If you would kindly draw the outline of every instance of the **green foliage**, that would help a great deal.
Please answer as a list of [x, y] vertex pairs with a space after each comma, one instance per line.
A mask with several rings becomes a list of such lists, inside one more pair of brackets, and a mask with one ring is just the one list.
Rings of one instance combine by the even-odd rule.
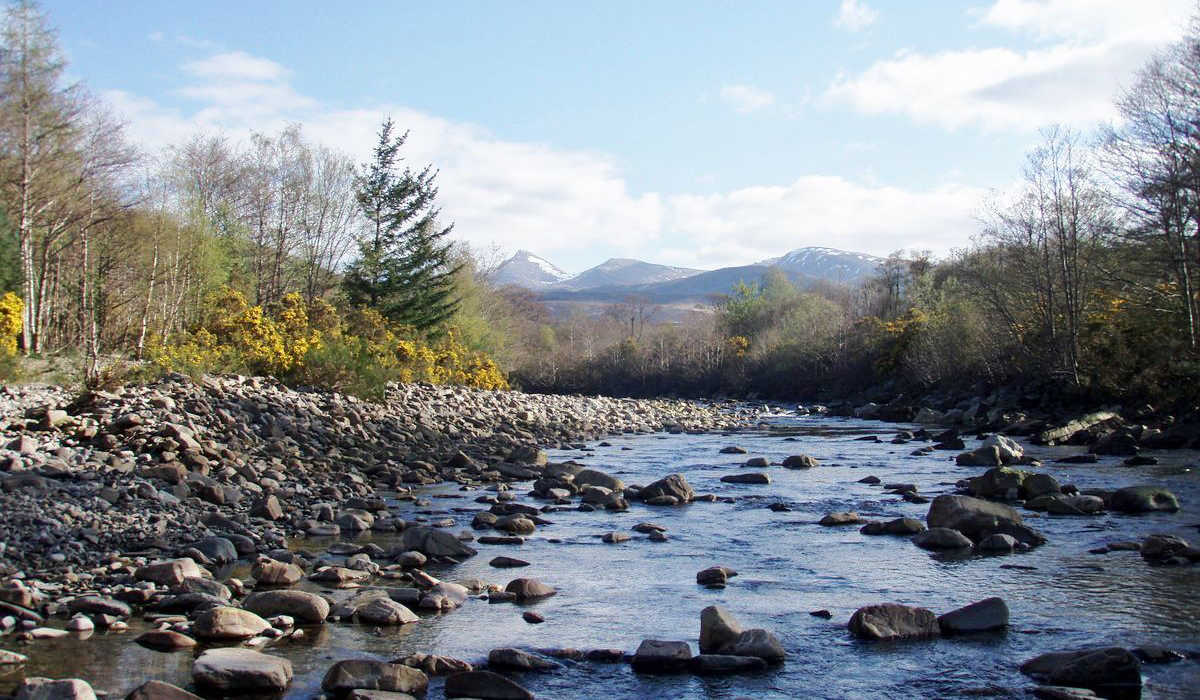
[[394, 123], [389, 118], [382, 127], [373, 160], [364, 166], [365, 172], [357, 182], [357, 199], [370, 228], [359, 244], [359, 257], [346, 271], [342, 287], [352, 303], [376, 309], [391, 321], [423, 331], [433, 329], [451, 318], [461, 302], [455, 287], [455, 278], [462, 266], [452, 261], [452, 245], [444, 240], [454, 226], [442, 227], [437, 220], [439, 211], [434, 205], [437, 189], [434, 183], [437, 174], [429, 166], [418, 173], [408, 168], [399, 169], [399, 151], [408, 134], [393, 135]]

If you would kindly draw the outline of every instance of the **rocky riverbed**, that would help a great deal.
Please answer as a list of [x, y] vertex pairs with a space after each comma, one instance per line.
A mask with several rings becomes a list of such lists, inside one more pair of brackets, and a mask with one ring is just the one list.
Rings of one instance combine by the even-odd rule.
[[[1196, 572], [1194, 451], [1155, 454], [1158, 464], [1131, 467], [1115, 456], [1073, 461], [1080, 448], [1031, 446], [1011, 439], [735, 405], [537, 396], [421, 386], [395, 386], [382, 406], [247, 378], [172, 379], [150, 386], [74, 398], [52, 390], [8, 390], [0, 520], [4, 542], [0, 653], [14, 692], [24, 698], [90, 698], [94, 690], [156, 698], [256, 693], [400, 700], [405, 694], [453, 697], [575, 697], [586, 682], [609, 696], [902, 697], [1086, 697], [1085, 692], [1187, 697], [1197, 646]], [[38, 677], [81, 679], [49, 684]]]

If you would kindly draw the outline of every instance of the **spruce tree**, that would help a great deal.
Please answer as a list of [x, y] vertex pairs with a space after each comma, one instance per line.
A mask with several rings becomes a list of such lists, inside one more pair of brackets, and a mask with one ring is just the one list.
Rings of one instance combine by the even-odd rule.
[[359, 258], [349, 266], [342, 284], [350, 301], [376, 309], [388, 319], [426, 332], [442, 324], [457, 310], [460, 300], [456, 294], [454, 277], [461, 267], [452, 260], [452, 244], [445, 239], [454, 225], [441, 226], [437, 220], [440, 210], [434, 204], [437, 194], [436, 173], [430, 166], [418, 172], [400, 166], [399, 151], [409, 134], [394, 134], [394, 122], [390, 118], [383, 123], [372, 161], [366, 164], [356, 183], [356, 195], [369, 229], [359, 242]]

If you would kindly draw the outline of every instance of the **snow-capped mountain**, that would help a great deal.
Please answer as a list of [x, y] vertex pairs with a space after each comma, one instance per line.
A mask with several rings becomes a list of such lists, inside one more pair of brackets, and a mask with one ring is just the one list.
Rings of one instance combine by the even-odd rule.
[[792, 276], [836, 282], [854, 284], [874, 274], [883, 260], [875, 256], [823, 247], [804, 247], [792, 251], [782, 256], [761, 261], [758, 265], [779, 267]]
[[525, 250], [519, 250], [510, 258], [499, 266], [493, 275], [493, 282], [498, 286], [513, 285], [535, 290], [542, 289], [571, 277], [548, 261]]
[[613, 258], [601, 264], [556, 284], [557, 288], [580, 290], [604, 287], [629, 286], [651, 284], [685, 278], [697, 274], [700, 270], [649, 263], [633, 259]]

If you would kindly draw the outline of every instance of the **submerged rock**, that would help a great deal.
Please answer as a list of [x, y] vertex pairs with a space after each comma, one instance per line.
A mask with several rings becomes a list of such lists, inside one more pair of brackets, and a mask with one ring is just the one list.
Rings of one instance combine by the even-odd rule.
[[1103, 648], [1042, 654], [1021, 664], [1020, 669], [1025, 674], [1054, 685], [1093, 688], [1115, 685], [1137, 686], [1142, 684], [1140, 660], [1133, 653], [1120, 647]]
[[481, 700], [532, 700], [535, 696], [517, 683], [501, 675], [487, 671], [471, 671], [457, 673], [447, 677], [444, 692], [447, 698], [477, 698]]

